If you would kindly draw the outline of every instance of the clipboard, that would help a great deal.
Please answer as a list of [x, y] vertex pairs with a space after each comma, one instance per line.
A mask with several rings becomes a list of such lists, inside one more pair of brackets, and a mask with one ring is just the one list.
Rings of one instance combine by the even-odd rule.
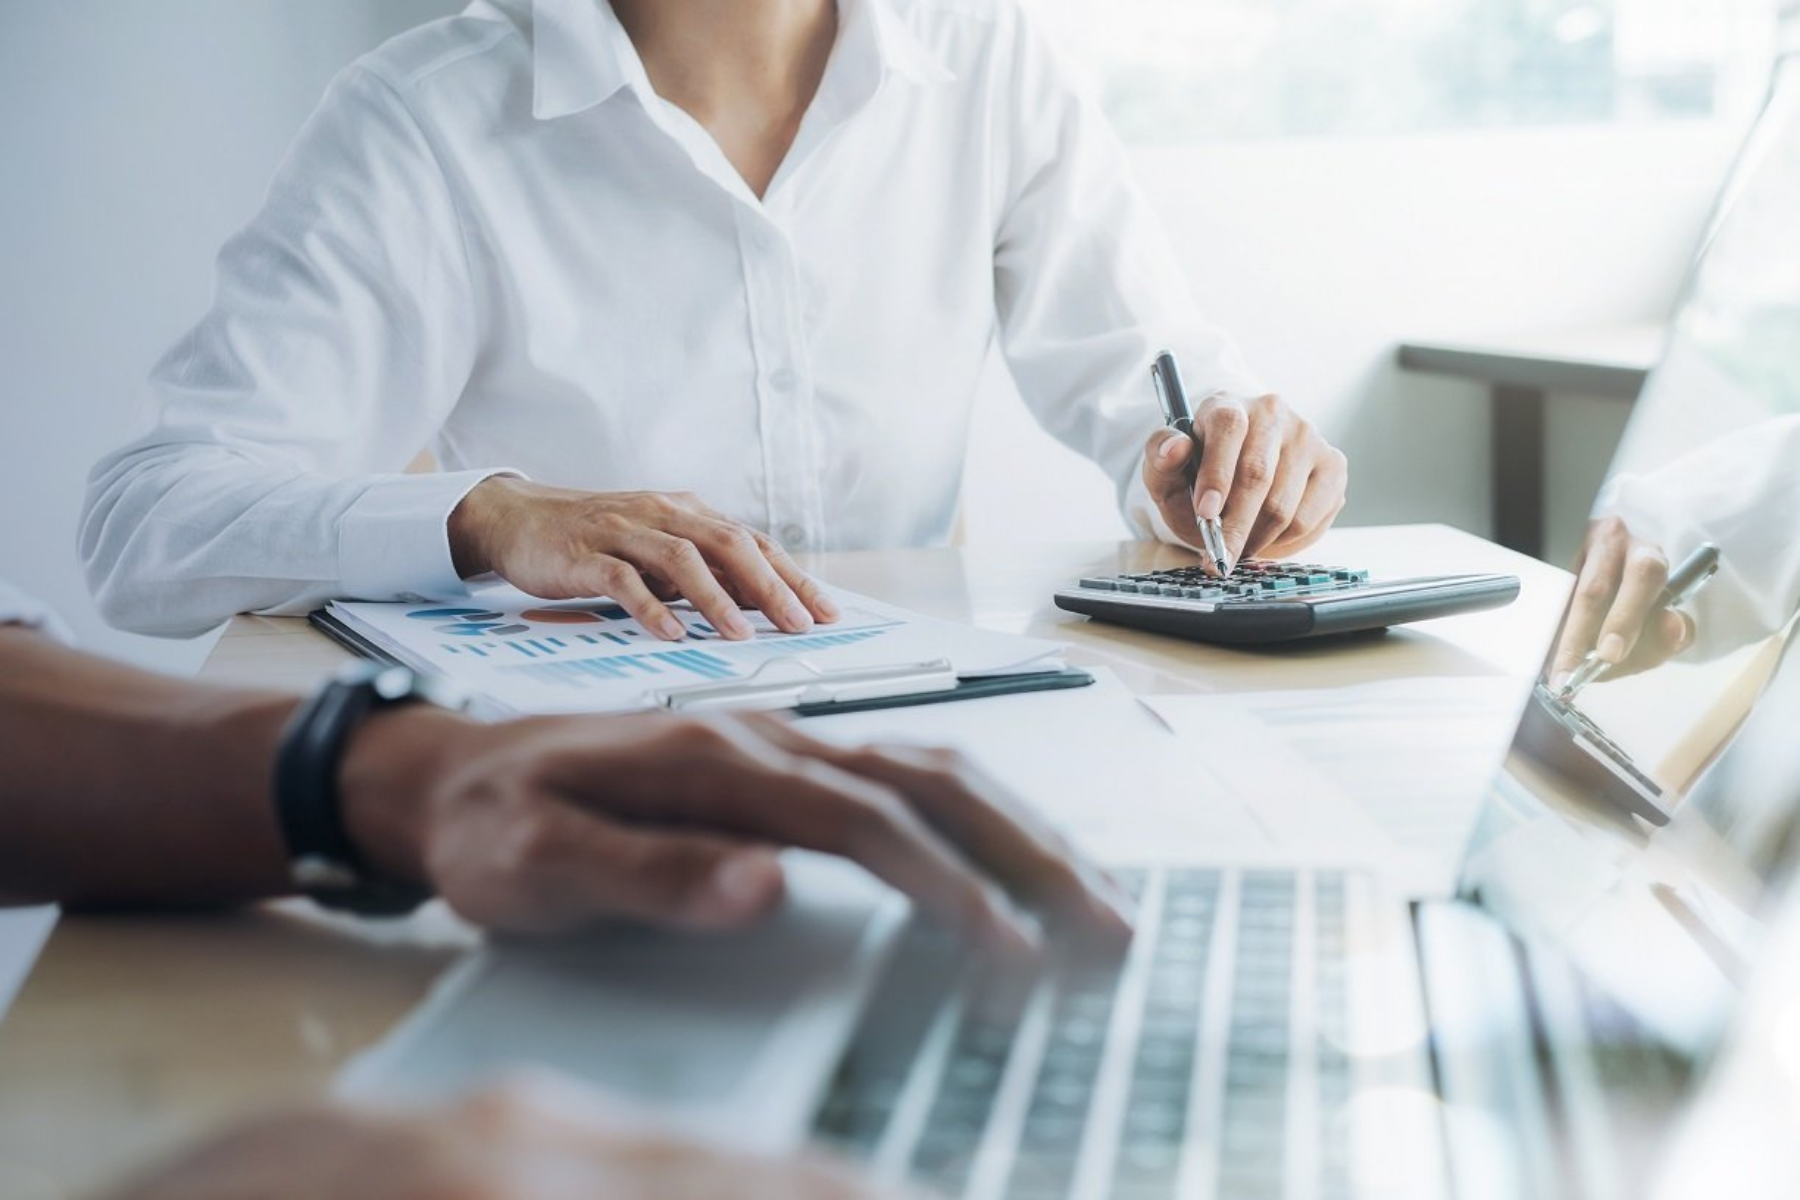
[[[765, 663], [748, 678], [647, 691], [645, 709], [686, 712], [787, 711], [798, 717], [813, 717], [979, 699], [987, 697], [1086, 687], [1096, 682], [1089, 672], [1060, 666], [1042, 671], [959, 677], [949, 659], [824, 671], [803, 658], [780, 658]], [[409, 666], [352, 628], [325, 608], [308, 614], [308, 623], [349, 651], [375, 661]]]

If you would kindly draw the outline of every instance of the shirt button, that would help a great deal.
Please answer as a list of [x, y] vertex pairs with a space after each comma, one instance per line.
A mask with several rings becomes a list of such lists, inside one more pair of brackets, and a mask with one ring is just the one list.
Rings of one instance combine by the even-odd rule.
[[790, 368], [783, 367], [773, 371], [769, 377], [769, 384], [772, 389], [781, 392], [790, 392], [794, 390], [798, 380], [796, 373]]
[[797, 523], [789, 522], [780, 526], [777, 532], [780, 539], [784, 546], [791, 549], [803, 548], [806, 535], [805, 529]]

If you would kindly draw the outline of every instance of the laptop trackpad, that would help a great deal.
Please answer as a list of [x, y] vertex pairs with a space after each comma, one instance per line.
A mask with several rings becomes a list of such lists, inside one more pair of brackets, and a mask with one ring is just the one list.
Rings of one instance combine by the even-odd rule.
[[441, 1100], [520, 1068], [550, 1068], [635, 1103], [680, 1130], [774, 1152], [800, 1144], [828, 1073], [846, 1039], [890, 920], [874, 920], [884, 910], [897, 917], [898, 902], [854, 868], [810, 855], [788, 854], [789, 901], [770, 922], [738, 934], [697, 937], [622, 931], [556, 943], [491, 945], [470, 955], [383, 1041], [348, 1066], [338, 1082], [340, 1095], [418, 1103]]

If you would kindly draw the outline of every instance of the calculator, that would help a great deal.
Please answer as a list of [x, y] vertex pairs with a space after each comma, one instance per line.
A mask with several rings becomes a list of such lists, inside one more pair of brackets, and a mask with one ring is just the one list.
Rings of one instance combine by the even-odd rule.
[[1572, 795], [1602, 798], [1657, 827], [1667, 825], [1671, 819], [1661, 785], [1635, 762], [1631, 754], [1607, 735], [1597, 723], [1542, 682], [1535, 684], [1531, 701], [1520, 720], [1514, 744], [1525, 755], [1575, 785]]
[[1240, 563], [1228, 578], [1220, 579], [1199, 565], [1143, 573], [1089, 576], [1054, 594], [1057, 607], [1097, 619], [1206, 642], [1241, 645], [1275, 643], [1383, 629], [1390, 626], [1504, 606], [1517, 598], [1521, 581], [1514, 575], [1482, 574], [1377, 580], [1367, 570], [1313, 564], [1252, 560]]

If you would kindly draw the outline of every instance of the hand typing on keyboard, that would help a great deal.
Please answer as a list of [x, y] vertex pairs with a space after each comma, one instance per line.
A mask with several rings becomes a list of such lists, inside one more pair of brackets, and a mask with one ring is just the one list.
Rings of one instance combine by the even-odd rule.
[[446, 726], [415, 753], [382, 758], [353, 751], [344, 771], [345, 820], [359, 852], [388, 877], [431, 886], [462, 917], [486, 928], [521, 934], [557, 934], [617, 919], [714, 932], [743, 927], [772, 911], [784, 893], [778, 850], [788, 845], [841, 856], [912, 897], [920, 910], [990, 953], [1030, 961], [1042, 947], [1038, 916], [1054, 929], [1105, 944], [1130, 940], [1126, 901], [1027, 806], [952, 751], [912, 746], [842, 747], [817, 740], [772, 715], [685, 718], [666, 714], [535, 718], [498, 725], [474, 725], [447, 714], [424, 714]]
[[1235, 563], [1247, 556], [1282, 557], [1292, 555], [1315, 543], [1327, 531], [1345, 503], [1348, 474], [1347, 458], [1277, 396], [1268, 395], [1247, 403], [1221, 394], [1198, 404], [1192, 438], [1163, 428], [1147, 441], [1143, 472], [1145, 484], [1171, 532], [1191, 548], [1204, 549], [1198, 521], [1216, 518], [1221, 521], [1229, 560]]

